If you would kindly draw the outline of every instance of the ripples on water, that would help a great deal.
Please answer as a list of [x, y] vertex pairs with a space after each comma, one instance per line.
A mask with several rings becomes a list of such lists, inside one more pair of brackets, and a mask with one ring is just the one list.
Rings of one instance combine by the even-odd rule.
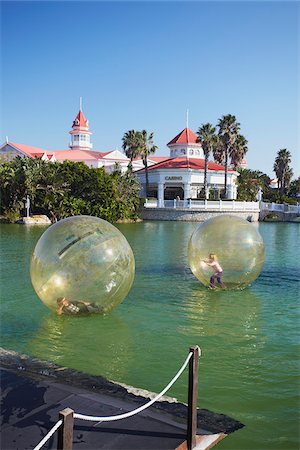
[[[187, 243], [197, 223], [147, 222], [139, 224], [118, 226], [132, 245], [136, 261], [136, 277], [132, 288], [126, 300], [108, 316], [76, 317], [57, 317], [47, 310], [35, 295], [29, 279], [29, 256], [43, 230], [37, 227], [1, 226], [2, 265], [1, 269], [2, 285], [1, 329], [3, 346], [84, 371], [105, 376], [111, 379], [158, 392], [165, 386], [177, 371], [186, 356], [190, 345], [199, 344], [202, 350], [199, 383], [199, 406], [230, 415], [245, 423], [246, 427], [217, 445], [221, 449], [279, 449], [292, 450], [298, 448], [298, 385], [299, 367], [298, 363], [299, 299], [299, 224], [259, 224], [266, 246], [266, 261], [262, 274], [252, 286], [242, 291], [210, 291], [201, 286], [193, 276], [187, 264]], [[186, 373], [172, 389], [170, 394], [186, 402]]]

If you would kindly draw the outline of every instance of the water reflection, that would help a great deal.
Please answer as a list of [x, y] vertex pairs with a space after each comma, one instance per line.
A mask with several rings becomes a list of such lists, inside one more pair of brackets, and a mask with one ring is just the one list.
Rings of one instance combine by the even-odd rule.
[[96, 375], [100, 375], [117, 380], [121, 380], [125, 378], [128, 370], [128, 363], [131, 359], [130, 333], [127, 324], [119, 318], [112, 314], [108, 316], [97, 315], [86, 317], [80, 317], [72, 318], [63, 316], [59, 317], [54, 315], [44, 318], [39, 329], [34, 336], [28, 343], [24, 351], [29, 354], [33, 354], [40, 359], [48, 360], [60, 365], [73, 368]]
[[186, 315], [186, 323], [180, 326], [180, 331], [184, 333], [196, 333], [200, 336], [220, 336], [233, 342], [239, 342], [245, 340], [257, 340], [258, 336], [261, 331], [261, 317], [260, 313], [261, 299], [249, 288], [239, 291], [223, 291], [219, 290], [213, 291], [200, 287], [192, 289], [189, 297], [185, 299], [184, 308]]

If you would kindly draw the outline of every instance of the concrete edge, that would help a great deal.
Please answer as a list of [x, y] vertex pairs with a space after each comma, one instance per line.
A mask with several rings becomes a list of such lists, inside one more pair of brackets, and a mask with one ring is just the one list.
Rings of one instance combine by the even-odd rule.
[[[156, 394], [146, 390], [111, 381], [101, 376], [94, 376], [72, 369], [60, 366], [53, 363], [35, 358], [9, 350], [0, 347], [0, 365], [4, 368], [30, 376], [41, 378], [50, 382], [60, 383], [65, 385], [83, 388], [92, 392], [109, 396], [133, 403], [137, 403], [137, 408], [141, 404], [145, 403], [145, 399], [152, 399]], [[244, 424], [223, 414], [215, 413], [205, 409], [198, 409], [198, 427], [210, 433], [220, 433], [229, 434], [244, 427]], [[151, 408], [160, 413], [164, 413], [170, 416], [176, 421], [182, 423], [186, 421], [187, 413], [187, 405], [174, 398], [164, 396], [161, 400], [155, 403]]]

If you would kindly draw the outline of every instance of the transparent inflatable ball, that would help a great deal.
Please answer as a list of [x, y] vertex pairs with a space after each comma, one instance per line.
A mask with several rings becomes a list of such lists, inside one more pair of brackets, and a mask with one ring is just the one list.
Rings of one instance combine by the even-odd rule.
[[135, 264], [133, 252], [124, 235], [113, 225], [102, 219], [89, 216], [73, 216], [55, 223], [46, 230], [38, 241], [31, 257], [30, 270], [32, 284], [37, 294], [44, 304], [59, 315], [77, 315], [109, 312], [125, 298], [129, 291], [134, 280]]
[[258, 230], [258, 225], [249, 222], [241, 218], [231, 215], [219, 215], [202, 223], [196, 228], [190, 239], [188, 246], [188, 259], [191, 270], [197, 279], [203, 284], [208, 287], [217, 288], [241, 289], [252, 283], [260, 275], [264, 262], [264, 242]]

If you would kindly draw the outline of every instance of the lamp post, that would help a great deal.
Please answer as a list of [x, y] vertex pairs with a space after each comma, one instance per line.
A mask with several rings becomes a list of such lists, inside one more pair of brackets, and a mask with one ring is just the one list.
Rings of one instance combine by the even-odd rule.
[[28, 195], [25, 202], [26, 216], [27, 218], [30, 217], [30, 200]]

